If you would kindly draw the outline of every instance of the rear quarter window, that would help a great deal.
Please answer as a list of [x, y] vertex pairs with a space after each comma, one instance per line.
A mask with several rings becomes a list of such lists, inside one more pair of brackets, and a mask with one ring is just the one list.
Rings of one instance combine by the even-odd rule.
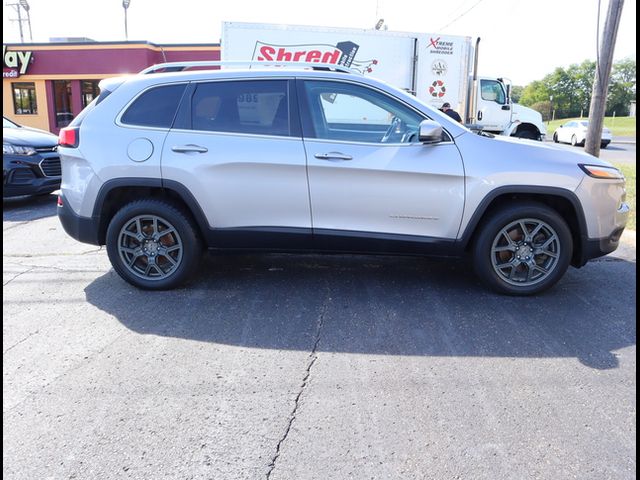
[[180, 84], [178, 85], [168, 85], [151, 88], [140, 95], [127, 109], [121, 118], [121, 123], [129, 125], [154, 127], [159, 128], [170, 128], [173, 122], [179, 104], [187, 84]]

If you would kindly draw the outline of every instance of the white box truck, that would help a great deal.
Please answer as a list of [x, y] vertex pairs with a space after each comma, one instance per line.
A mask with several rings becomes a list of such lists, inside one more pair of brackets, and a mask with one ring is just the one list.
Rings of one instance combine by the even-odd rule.
[[422, 100], [439, 109], [446, 101], [459, 113], [469, 128], [505, 135], [542, 140], [547, 133], [540, 113], [512, 102], [510, 96], [510, 82], [502, 78], [477, 76], [478, 40], [474, 43], [471, 37], [442, 35], [430, 33], [416, 33], [257, 23], [222, 22], [221, 55], [223, 61], [306, 62], [336, 64], [354, 69], [365, 75], [371, 75], [412, 93]]

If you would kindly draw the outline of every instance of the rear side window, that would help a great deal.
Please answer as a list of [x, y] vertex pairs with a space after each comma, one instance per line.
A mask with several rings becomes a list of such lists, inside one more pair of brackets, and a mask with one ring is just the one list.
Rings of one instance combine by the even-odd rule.
[[192, 98], [191, 109], [191, 124], [193, 129], [198, 130], [239, 133], [290, 136], [289, 99], [287, 80], [263, 80], [261, 81], [233, 81], [215, 82], [198, 84]]
[[156, 87], [146, 91], [135, 100], [129, 107], [121, 118], [122, 124], [163, 128], [170, 128], [172, 124], [179, 104], [187, 84], [179, 84]]

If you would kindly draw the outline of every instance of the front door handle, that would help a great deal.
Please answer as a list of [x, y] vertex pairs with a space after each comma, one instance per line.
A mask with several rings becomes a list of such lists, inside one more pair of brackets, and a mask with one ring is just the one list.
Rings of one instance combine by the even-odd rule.
[[343, 154], [339, 152], [328, 152], [330, 153], [318, 154], [314, 154], [315, 158], [319, 159], [328, 160], [332, 160], [332, 159], [348, 161], [348, 160], [352, 160], [354, 158], [352, 156]]
[[480, 122], [482, 120], [483, 116], [482, 111], [478, 111], [477, 118]]
[[176, 146], [172, 147], [172, 151], [178, 153], [204, 153], [208, 152], [208, 148], [192, 144], [187, 144], [189, 145]]

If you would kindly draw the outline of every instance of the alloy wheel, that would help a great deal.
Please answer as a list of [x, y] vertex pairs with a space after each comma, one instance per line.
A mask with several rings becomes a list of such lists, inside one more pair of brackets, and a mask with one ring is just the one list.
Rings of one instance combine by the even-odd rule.
[[140, 215], [132, 218], [126, 222], [120, 230], [118, 237], [118, 253], [125, 267], [133, 274], [146, 280], [158, 280], [166, 278], [176, 271], [182, 260], [184, 249], [182, 240], [175, 227], [165, 219], [156, 215]]
[[529, 286], [539, 283], [549, 277], [558, 264], [561, 252], [560, 240], [554, 229], [548, 224], [538, 219], [524, 218], [512, 222], [499, 231], [492, 242], [491, 255], [492, 266], [497, 275], [504, 281], [510, 284], [520, 286]]

